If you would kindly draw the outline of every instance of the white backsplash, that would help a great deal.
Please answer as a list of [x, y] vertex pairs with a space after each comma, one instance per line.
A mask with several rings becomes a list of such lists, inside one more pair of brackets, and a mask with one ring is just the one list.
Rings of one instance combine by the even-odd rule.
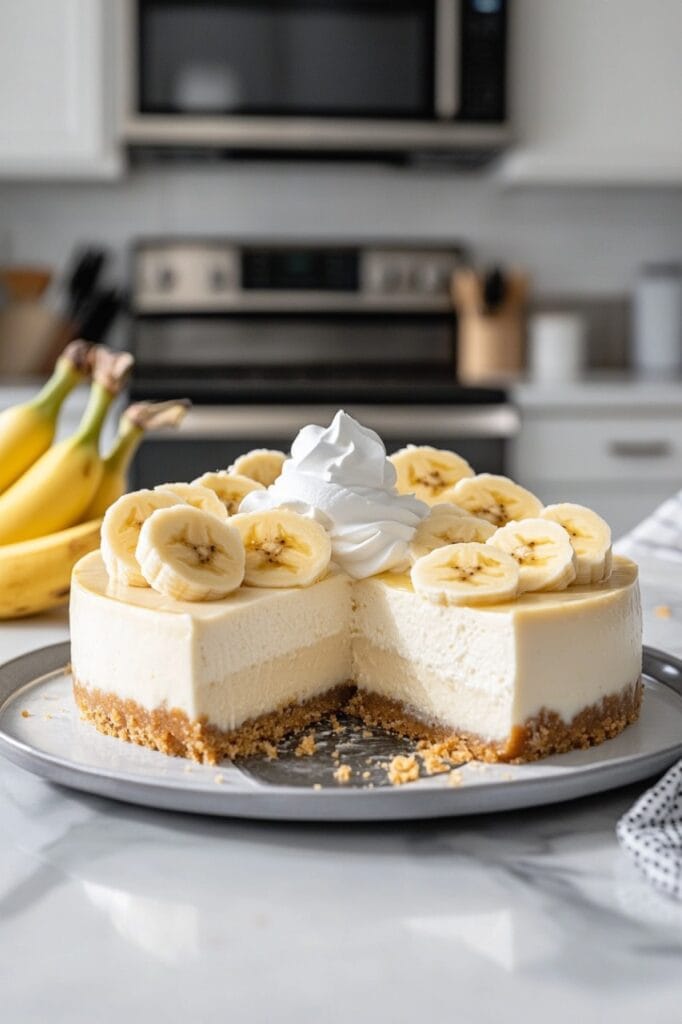
[[505, 189], [486, 174], [461, 174], [448, 170], [420, 170], [387, 167], [225, 163], [202, 166], [161, 166], [136, 169], [118, 183], [0, 184], [0, 257], [14, 261], [38, 261], [62, 267], [76, 242], [91, 241], [113, 246], [121, 262], [131, 238], [152, 234], [221, 234], [238, 236], [419, 238], [468, 241], [484, 259], [524, 265], [531, 271], [536, 292], [553, 294], [621, 294], [629, 290], [638, 266], [646, 260], [679, 259], [682, 254], [682, 189], [606, 188]]

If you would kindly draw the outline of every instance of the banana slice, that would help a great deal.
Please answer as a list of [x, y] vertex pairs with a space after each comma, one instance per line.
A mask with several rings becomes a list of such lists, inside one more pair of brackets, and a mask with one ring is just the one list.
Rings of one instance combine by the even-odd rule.
[[576, 579], [575, 556], [568, 533], [560, 524], [543, 518], [528, 518], [511, 522], [494, 532], [487, 543], [511, 555], [519, 565], [519, 592], [564, 590]]
[[261, 484], [265, 487], [270, 486], [280, 475], [287, 457], [283, 451], [268, 449], [255, 449], [238, 457], [228, 471], [244, 476]]
[[442, 493], [463, 478], [473, 476], [474, 472], [470, 465], [460, 456], [450, 451], [427, 446], [408, 446], [392, 454], [389, 458], [396, 470], [396, 488], [400, 494], [415, 494], [417, 498], [431, 505], [438, 503]]
[[409, 547], [410, 557], [413, 562], [439, 547], [455, 543], [472, 542], [484, 543], [495, 531], [495, 527], [488, 521], [470, 515], [454, 505], [448, 504], [433, 505], [429, 514], [419, 524]]
[[586, 584], [606, 581], [611, 574], [612, 563], [611, 540], [611, 530], [603, 518], [589, 508], [574, 503], [561, 503], [547, 506], [540, 515], [545, 519], [559, 523], [567, 532], [576, 555], [576, 584]]
[[101, 527], [101, 553], [110, 581], [131, 586], [148, 587], [147, 581], [141, 572], [135, 554], [140, 532], [143, 524], [155, 511], [185, 504], [180, 497], [169, 492], [143, 489], [124, 495], [113, 503], [106, 512]]
[[457, 605], [479, 605], [500, 603], [517, 597], [519, 580], [519, 566], [512, 556], [485, 543], [470, 542], [452, 544], [434, 550], [429, 554], [417, 560], [411, 570], [412, 583], [416, 592], [436, 604]]
[[539, 516], [543, 506], [539, 499], [529, 491], [504, 476], [483, 473], [460, 481], [445, 496], [446, 500], [452, 500], [472, 515], [484, 518], [498, 527], [504, 526], [509, 521]]
[[238, 473], [218, 472], [208, 472], [195, 479], [191, 484], [210, 489], [214, 492], [222, 504], [228, 516], [235, 514], [238, 510], [242, 500], [249, 493], [254, 490], [264, 490], [264, 485]]
[[240, 533], [246, 552], [245, 584], [253, 586], [273, 588], [310, 585], [323, 576], [327, 569], [331, 558], [331, 541], [324, 528], [317, 522], [288, 509], [280, 508], [266, 511], [237, 514], [230, 521]]
[[212, 489], [195, 483], [179, 483], [175, 483], [158, 485], [154, 490], [168, 492], [175, 495], [191, 506], [214, 515], [223, 520], [227, 519], [228, 514], [225, 506]]
[[136, 556], [142, 573], [150, 586], [166, 596], [185, 601], [220, 600], [239, 587], [244, 577], [245, 553], [239, 532], [224, 520], [198, 508], [184, 504], [156, 511], [143, 523], [136, 549]]

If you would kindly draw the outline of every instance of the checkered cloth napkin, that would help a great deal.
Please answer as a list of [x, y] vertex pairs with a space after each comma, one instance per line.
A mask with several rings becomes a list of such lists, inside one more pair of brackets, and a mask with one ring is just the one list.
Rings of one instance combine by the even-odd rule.
[[617, 835], [621, 845], [629, 854], [654, 887], [667, 895], [682, 900], [682, 761], [671, 768], [655, 786], [646, 792], [620, 820], [617, 826]]
[[670, 561], [682, 562], [682, 489], [656, 509], [650, 516], [614, 545], [615, 552], [635, 560], [654, 557]]
[[[657, 890], [682, 901], [682, 761], [680, 761], [653, 787], [647, 791], [621, 819], [617, 826], [617, 835], [621, 845]], [[682, 490], [661, 505], [652, 515], [614, 545], [616, 551], [633, 559], [654, 558], [682, 563]]]

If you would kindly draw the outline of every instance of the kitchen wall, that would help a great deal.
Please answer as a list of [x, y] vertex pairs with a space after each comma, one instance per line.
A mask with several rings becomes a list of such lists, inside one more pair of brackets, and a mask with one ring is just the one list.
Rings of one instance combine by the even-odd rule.
[[90, 240], [112, 245], [121, 260], [128, 241], [137, 235], [160, 233], [219, 233], [251, 236], [266, 235], [303, 237], [371, 235], [392, 238], [465, 239], [485, 258], [524, 264], [532, 273], [537, 293], [602, 295], [626, 293], [642, 261], [682, 258], [682, 189], [586, 188], [504, 188], [489, 174], [460, 174], [450, 171], [358, 166], [235, 164], [226, 163], [194, 167], [140, 167], [116, 184], [71, 183], [67, 184], [3, 183], [0, 187], [0, 257], [14, 261], [39, 261], [62, 267], [74, 243]]

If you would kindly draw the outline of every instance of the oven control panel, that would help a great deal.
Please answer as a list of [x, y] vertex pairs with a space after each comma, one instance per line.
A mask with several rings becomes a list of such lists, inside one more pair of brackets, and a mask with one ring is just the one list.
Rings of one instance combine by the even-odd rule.
[[196, 241], [151, 240], [139, 243], [133, 254], [131, 301], [134, 313], [149, 314], [208, 312], [309, 311], [445, 311], [451, 307], [450, 288], [453, 272], [465, 262], [462, 246], [349, 245], [238, 243], [218, 240]]

